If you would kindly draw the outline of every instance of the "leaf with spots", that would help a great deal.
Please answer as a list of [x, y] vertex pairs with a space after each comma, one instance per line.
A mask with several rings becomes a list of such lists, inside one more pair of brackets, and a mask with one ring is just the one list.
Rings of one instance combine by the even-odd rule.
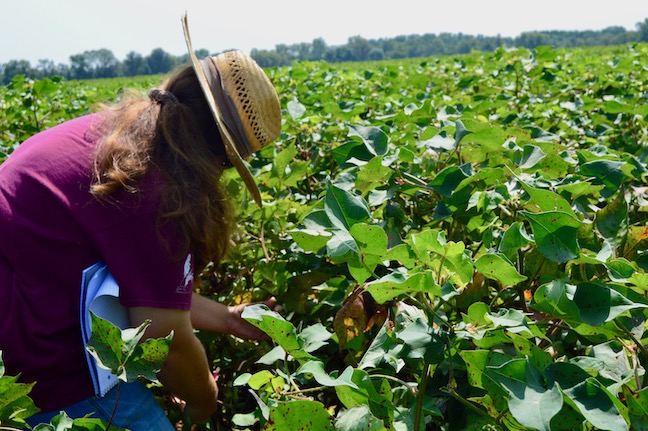
[[562, 410], [563, 396], [557, 383], [547, 386], [540, 372], [532, 365], [528, 359], [514, 359], [499, 366], [489, 367], [490, 371], [496, 376], [499, 383], [506, 391], [508, 395], [507, 402], [510, 410], [515, 419], [523, 425], [530, 428], [543, 431], [551, 431], [551, 419]]
[[274, 341], [297, 360], [302, 363], [315, 359], [313, 356], [304, 350], [304, 341], [298, 337], [296, 329], [293, 324], [285, 320], [283, 316], [271, 310], [265, 304], [254, 304], [246, 306], [241, 316], [242, 318], [263, 331]]
[[536, 244], [543, 255], [553, 262], [562, 263], [575, 258], [579, 257], [579, 247], [577, 239], [577, 233], [582, 223], [573, 216], [567, 213], [558, 211], [552, 211], [536, 213], [532, 213], [527, 211], [520, 211], [520, 214], [527, 218], [530, 222]]
[[498, 281], [504, 286], [514, 286], [528, 278], [520, 274], [510, 262], [501, 256], [493, 253], [488, 253], [479, 257], [475, 263], [475, 269], [488, 278]]
[[621, 314], [632, 309], [644, 308], [648, 308], [647, 305], [631, 301], [623, 295], [610, 287], [600, 283], [587, 282], [578, 284], [573, 300], [579, 309], [582, 321], [588, 324], [596, 326], [612, 320]]
[[266, 431], [334, 431], [329, 413], [320, 402], [314, 401], [299, 400], [290, 402], [282, 402], [270, 409], [270, 416], [268, 421], [262, 429]]
[[88, 343], [87, 349], [96, 360], [99, 366], [110, 370], [121, 380], [125, 382], [135, 382], [140, 376], [152, 381], [156, 380], [155, 374], [159, 371], [167, 356], [172, 339], [173, 333], [164, 338], [150, 339], [140, 343], [146, 329], [150, 325], [150, 321], [146, 321], [138, 327], [121, 330], [110, 322], [91, 313], [92, 325], [92, 334]]

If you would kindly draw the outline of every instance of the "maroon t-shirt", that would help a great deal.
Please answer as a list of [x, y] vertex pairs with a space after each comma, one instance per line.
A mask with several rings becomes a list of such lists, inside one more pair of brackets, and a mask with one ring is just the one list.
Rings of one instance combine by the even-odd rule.
[[139, 193], [121, 192], [107, 200], [98, 200], [89, 193], [100, 115], [94, 114], [69, 121], [34, 136], [19, 146], [0, 167], [0, 347], [8, 375], [21, 374], [21, 382], [37, 382], [31, 394], [37, 406], [44, 411], [53, 410], [94, 395], [83, 347], [79, 322], [80, 288], [82, 271], [102, 259], [120, 286], [120, 302], [127, 307], [190, 309], [193, 284], [191, 257], [176, 259], [173, 248], [177, 241], [172, 224], [158, 225], [160, 176], [150, 172], [139, 183]]

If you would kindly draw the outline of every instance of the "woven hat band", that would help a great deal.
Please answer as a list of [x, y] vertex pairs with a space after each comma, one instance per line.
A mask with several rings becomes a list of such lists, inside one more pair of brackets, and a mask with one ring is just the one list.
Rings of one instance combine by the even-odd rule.
[[207, 57], [199, 61], [206, 72], [206, 76], [209, 86], [221, 110], [222, 120], [235, 140], [234, 144], [240, 156], [244, 159], [251, 155], [257, 149], [254, 149], [247, 134], [243, 123], [234, 103], [226, 89], [218, 66], [211, 57]]

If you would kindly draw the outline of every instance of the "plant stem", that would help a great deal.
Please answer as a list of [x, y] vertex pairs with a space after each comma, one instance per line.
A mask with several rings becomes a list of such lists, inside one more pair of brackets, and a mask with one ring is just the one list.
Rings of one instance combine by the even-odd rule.
[[396, 377], [388, 375], [380, 374], [369, 374], [369, 378], [382, 378], [390, 380], [397, 382], [406, 387], [413, 393], [416, 395], [419, 391], [415, 384], [411, 383], [409, 383]]
[[420, 431], [423, 406], [424, 401], [427, 382], [430, 373], [431, 365], [426, 361], [424, 365], [424, 372], [422, 376], [419, 385], [419, 389], [415, 409], [414, 427], [414, 431]]
[[115, 402], [111, 416], [106, 427], [106, 431], [108, 431], [110, 428], [118, 406], [120, 395], [121, 383], [121, 379], [117, 384], [117, 390]]

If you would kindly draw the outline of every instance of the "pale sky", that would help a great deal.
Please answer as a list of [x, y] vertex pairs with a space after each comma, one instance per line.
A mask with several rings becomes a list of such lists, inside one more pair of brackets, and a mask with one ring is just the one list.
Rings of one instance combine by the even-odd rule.
[[309, 42], [321, 37], [330, 46], [343, 45], [354, 35], [372, 39], [402, 35], [448, 32], [492, 36], [517, 36], [524, 31], [543, 30], [600, 30], [610, 26], [621, 26], [629, 30], [636, 30], [636, 24], [648, 18], [648, 0], [544, 0], [540, 1], [508, 0], [320, 0], [102, 0], [0, 0], [0, 64], [12, 59], [27, 59], [35, 66], [39, 59], [49, 59], [57, 63], [69, 63], [69, 56], [88, 50], [107, 48], [121, 61], [130, 50], [147, 56], [154, 48], [161, 48], [175, 56], [185, 53], [180, 17], [187, 10], [194, 48], [206, 48], [213, 53], [235, 48], [248, 52], [252, 49], [274, 49], [276, 45]]

